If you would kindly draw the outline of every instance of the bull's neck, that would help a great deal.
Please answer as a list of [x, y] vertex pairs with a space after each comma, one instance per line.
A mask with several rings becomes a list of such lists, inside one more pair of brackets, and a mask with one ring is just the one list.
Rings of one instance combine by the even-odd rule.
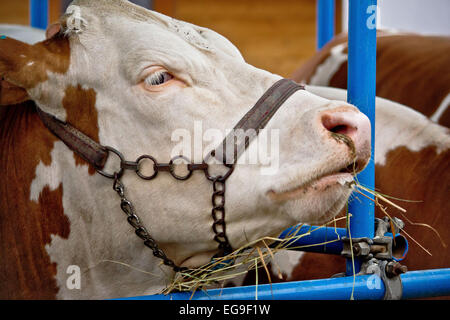
[[0, 233], [2, 237], [0, 244], [0, 284], [0, 298], [55, 298], [58, 289], [54, 276], [56, 270], [45, 250], [45, 245], [51, 242], [51, 234], [67, 237], [70, 231], [70, 225], [62, 210], [62, 187], [54, 190], [44, 189], [38, 201], [30, 201], [30, 186], [35, 174], [35, 170], [39, 162], [47, 163], [51, 162], [50, 154], [55, 138], [45, 130], [35, 113], [34, 105], [31, 101], [18, 105], [4, 107], [0, 132], [0, 170], [2, 177], [0, 187]]
[[[2, 237], [0, 244], [0, 298], [20, 299], [85, 298], [109, 298], [158, 293], [167, 281], [167, 276], [158, 266], [159, 262], [137, 239], [120, 210], [118, 199], [110, 184], [89, 169], [88, 165], [75, 157], [65, 145], [51, 134], [39, 119], [32, 101], [20, 105], [4, 107], [0, 129], [0, 170], [2, 177], [0, 187], [0, 233]], [[81, 275], [81, 289], [71, 288], [67, 281], [76, 271], [69, 266], [79, 266]]]

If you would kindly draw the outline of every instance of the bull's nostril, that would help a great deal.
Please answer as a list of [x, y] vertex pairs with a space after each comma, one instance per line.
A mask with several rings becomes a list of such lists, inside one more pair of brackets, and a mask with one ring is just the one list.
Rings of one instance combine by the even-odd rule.
[[322, 124], [324, 128], [331, 132], [341, 134], [348, 135], [346, 136], [352, 137], [355, 133], [357, 130], [357, 128], [351, 125], [345, 121], [340, 117], [333, 117], [327, 114], [325, 114], [322, 118]]
[[328, 130], [334, 133], [345, 134], [345, 135], [349, 135], [350, 132], [353, 131], [352, 128], [346, 125], [338, 125], [330, 129], [328, 129]]
[[319, 123], [320, 129], [324, 139], [331, 141], [335, 140], [339, 143], [341, 150], [343, 145], [347, 146], [349, 150], [348, 154], [349, 158], [352, 162], [349, 166], [342, 168], [341, 172], [355, 174], [363, 170], [370, 158], [371, 151], [370, 146], [370, 121], [365, 115], [352, 109], [342, 107], [320, 113]]

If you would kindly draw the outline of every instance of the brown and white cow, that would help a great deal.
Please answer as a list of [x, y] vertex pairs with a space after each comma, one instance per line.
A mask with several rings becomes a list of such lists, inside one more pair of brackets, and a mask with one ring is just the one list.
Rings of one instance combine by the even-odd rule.
[[[377, 52], [376, 95], [408, 106], [422, 113], [439, 124], [450, 127], [450, 66], [450, 37], [440, 36], [428, 36], [413, 34], [392, 33], [385, 31], [379, 31], [377, 35]], [[293, 73], [293, 80], [319, 86], [326, 86], [347, 89], [347, 34], [339, 34], [321, 50]]]
[[[28, 298], [108, 298], [157, 293], [170, 282], [175, 273], [161, 263], [132, 231], [119, 206], [120, 200], [112, 188], [112, 181], [101, 176], [45, 128], [36, 112], [36, 107], [72, 125], [99, 143], [116, 147], [130, 160], [149, 153], [161, 162], [169, 161], [174, 144], [171, 138], [174, 131], [182, 129], [192, 132], [196, 121], [200, 121], [204, 130], [216, 129], [222, 132], [233, 127], [266, 90], [281, 77], [247, 64], [233, 44], [214, 32], [149, 11], [122, 0], [79, 0], [73, 2], [60, 24], [48, 29], [49, 40], [31, 45], [6, 37], [0, 39], [1, 110], [0, 117], [0, 257], [0, 297], [9, 299]], [[227, 235], [234, 249], [268, 234], [275, 236], [285, 228], [299, 222], [322, 223], [339, 212], [351, 192], [349, 184], [353, 175], [341, 171], [357, 160], [361, 171], [370, 157], [370, 122], [356, 108], [344, 102], [325, 99], [301, 89], [292, 95], [265, 127], [279, 134], [279, 169], [269, 177], [261, 174], [262, 164], [238, 164], [227, 183]], [[211, 216], [211, 185], [200, 172], [195, 172], [189, 180], [181, 182], [162, 174], [150, 182], [138, 179], [133, 173], [122, 177], [128, 199], [132, 201], [143, 223], [165, 253], [180, 266], [198, 266], [209, 261], [217, 251]], [[337, 133], [348, 134], [347, 144], [335, 138]], [[200, 144], [208, 153], [211, 142], [202, 140]], [[253, 142], [245, 153], [258, 153]], [[73, 281], [79, 267], [79, 288]]]

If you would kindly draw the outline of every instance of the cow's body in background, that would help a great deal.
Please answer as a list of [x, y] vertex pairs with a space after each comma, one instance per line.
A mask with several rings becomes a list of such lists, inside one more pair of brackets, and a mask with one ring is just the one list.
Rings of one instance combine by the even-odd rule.
[[[403, 34], [379, 31], [377, 38], [377, 56], [376, 95], [408, 106], [422, 113], [437, 123], [449, 127], [450, 123], [450, 66], [450, 37], [438, 36], [426, 36], [414, 34]], [[347, 89], [347, 36], [343, 34], [337, 36], [321, 50], [295, 71], [292, 77], [295, 81], [321, 86], [326, 86]]]

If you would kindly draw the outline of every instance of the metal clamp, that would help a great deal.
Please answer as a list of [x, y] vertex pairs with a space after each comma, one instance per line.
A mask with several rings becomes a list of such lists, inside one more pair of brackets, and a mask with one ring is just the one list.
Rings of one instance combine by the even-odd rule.
[[398, 300], [402, 298], [403, 290], [403, 286], [401, 281], [400, 274], [406, 272], [407, 268], [394, 261], [387, 261], [374, 258], [368, 260], [361, 265], [361, 270], [357, 275], [365, 275], [372, 274], [378, 276], [384, 284], [385, 288], [384, 300]]
[[387, 260], [392, 260], [392, 238], [383, 236], [384, 237], [376, 237], [372, 239], [366, 238], [352, 238], [351, 240], [347, 237], [342, 238], [343, 245], [343, 249], [341, 255], [347, 258], [357, 257], [365, 260], [374, 258], [378, 259]]
[[[404, 224], [399, 218], [393, 218], [392, 223], [387, 217], [384, 219], [375, 218], [375, 225], [376, 229], [374, 238], [352, 238], [351, 240], [347, 237], [342, 238], [343, 248], [341, 255], [347, 258], [356, 257], [363, 259], [370, 259], [374, 258], [382, 260], [393, 260], [393, 238], [389, 236], [385, 236], [386, 232], [391, 232], [397, 234], [400, 232], [404, 225]], [[395, 230], [391, 230], [393, 226]], [[351, 241], [352, 245], [349, 245]]]
[[358, 275], [367, 275], [372, 274], [378, 276], [375, 281], [383, 281], [385, 288], [384, 300], [396, 300], [401, 299], [403, 290], [400, 274], [407, 272], [407, 267], [402, 265], [398, 262], [393, 260], [393, 238], [389, 236], [384, 236], [388, 232], [392, 232], [398, 234], [404, 226], [403, 222], [399, 219], [395, 218], [394, 222], [387, 219], [375, 219], [375, 225], [376, 229], [374, 238], [351, 238], [342, 238], [343, 248], [341, 255], [347, 258], [357, 257], [362, 260], [361, 268]]

